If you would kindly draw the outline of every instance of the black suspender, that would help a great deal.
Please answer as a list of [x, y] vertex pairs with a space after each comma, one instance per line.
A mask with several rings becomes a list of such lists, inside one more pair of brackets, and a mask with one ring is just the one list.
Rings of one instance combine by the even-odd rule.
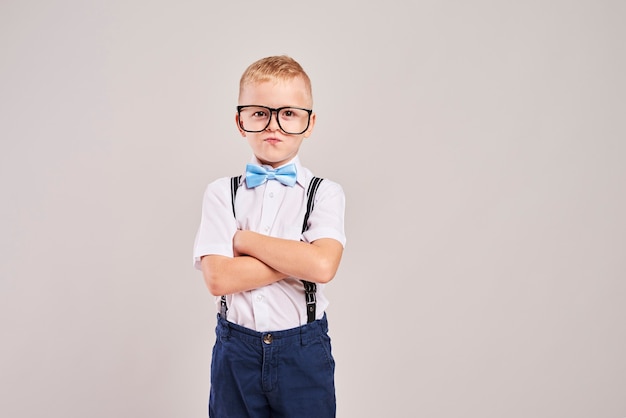
[[308, 187], [307, 192], [307, 207], [304, 219], [302, 228], [302, 232], [305, 232], [308, 228], [308, 219], [314, 205], [314, 201], [315, 195], [319, 186], [323, 179], [318, 177], [313, 177]]
[[[305, 299], [307, 311], [307, 323], [315, 322], [316, 312], [316, 283], [303, 280], [302, 281], [305, 291]], [[307, 207], [302, 228], [302, 234], [308, 229], [308, 219], [314, 205], [314, 198], [320, 183], [323, 179], [318, 177], [314, 177], [309, 184], [307, 191]]]
[[240, 175], [241, 176], [236, 176], [231, 178], [231, 201], [233, 214], [234, 216], [236, 215], [235, 210], [235, 198], [240, 181], [242, 176]]
[[[309, 323], [315, 321], [316, 313], [316, 283], [302, 280], [305, 291], [305, 299], [307, 314], [307, 322]], [[313, 177], [307, 189], [307, 207], [302, 228], [302, 234], [308, 229], [308, 222], [309, 216], [313, 209], [315, 197], [318, 188], [323, 179], [318, 177]], [[234, 217], [235, 215], [235, 197], [241, 180], [241, 176], [235, 176], [231, 178], [231, 201]], [[220, 313], [222, 317], [226, 318], [227, 307], [226, 298], [223, 294], [221, 298], [220, 307]]]
[[[235, 198], [239, 184], [241, 179], [241, 175], [237, 176], [231, 177], [231, 182], [230, 186], [231, 190], [231, 201], [233, 216], [236, 216], [235, 209]], [[226, 296], [222, 294], [220, 301], [220, 314], [225, 320], [227, 317], [227, 312], [228, 308], [227, 305]]]

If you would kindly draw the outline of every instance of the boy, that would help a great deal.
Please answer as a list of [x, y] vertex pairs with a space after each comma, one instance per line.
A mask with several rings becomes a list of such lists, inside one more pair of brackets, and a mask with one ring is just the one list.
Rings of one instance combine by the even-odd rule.
[[209, 184], [204, 194], [201, 220], [194, 246], [194, 264], [202, 273], [210, 293], [214, 295], [219, 309], [211, 367], [209, 417], [308, 417], [323, 418], [336, 416], [333, 360], [325, 310], [329, 303], [323, 292], [325, 284], [333, 279], [339, 266], [345, 244], [344, 223], [345, 195], [340, 185], [327, 179], [318, 182], [310, 171], [300, 164], [298, 153], [302, 141], [312, 133], [317, 118], [312, 109], [312, 91], [309, 77], [296, 61], [286, 56], [273, 56], [256, 61], [247, 68], [241, 78], [235, 122], [240, 133], [248, 141], [254, 155], [240, 178], [224, 177]]

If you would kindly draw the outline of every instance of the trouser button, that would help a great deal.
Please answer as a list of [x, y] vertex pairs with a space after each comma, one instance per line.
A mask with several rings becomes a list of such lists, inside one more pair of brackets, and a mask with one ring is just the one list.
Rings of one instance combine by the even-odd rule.
[[263, 336], [263, 342], [266, 344], [271, 344], [273, 340], [273, 335], [268, 333]]

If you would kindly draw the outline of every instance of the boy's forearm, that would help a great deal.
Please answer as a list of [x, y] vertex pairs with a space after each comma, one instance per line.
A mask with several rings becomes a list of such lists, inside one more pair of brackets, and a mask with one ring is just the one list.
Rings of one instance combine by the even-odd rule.
[[255, 289], [275, 282], [283, 279], [288, 276], [270, 267], [254, 257], [246, 256], [229, 257], [214, 255], [208, 255], [201, 258], [201, 267], [205, 281], [209, 290], [213, 295], [218, 296], [240, 292]]
[[343, 249], [340, 243], [331, 239], [324, 239], [311, 243], [272, 237], [246, 230], [239, 230], [235, 235], [233, 242], [235, 253], [249, 255], [259, 260], [270, 267], [288, 276], [314, 282], [323, 283], [330, 281], [334, 276], [339, 265]]

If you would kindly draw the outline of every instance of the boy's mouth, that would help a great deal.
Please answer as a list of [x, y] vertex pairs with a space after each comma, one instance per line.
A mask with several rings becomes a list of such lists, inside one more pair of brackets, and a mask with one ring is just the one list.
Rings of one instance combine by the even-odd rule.
[[281, 142], [281, 140], [275, 137], [264, 138], [264, 142], [268, 142], [272, 144], [276, 143]]

